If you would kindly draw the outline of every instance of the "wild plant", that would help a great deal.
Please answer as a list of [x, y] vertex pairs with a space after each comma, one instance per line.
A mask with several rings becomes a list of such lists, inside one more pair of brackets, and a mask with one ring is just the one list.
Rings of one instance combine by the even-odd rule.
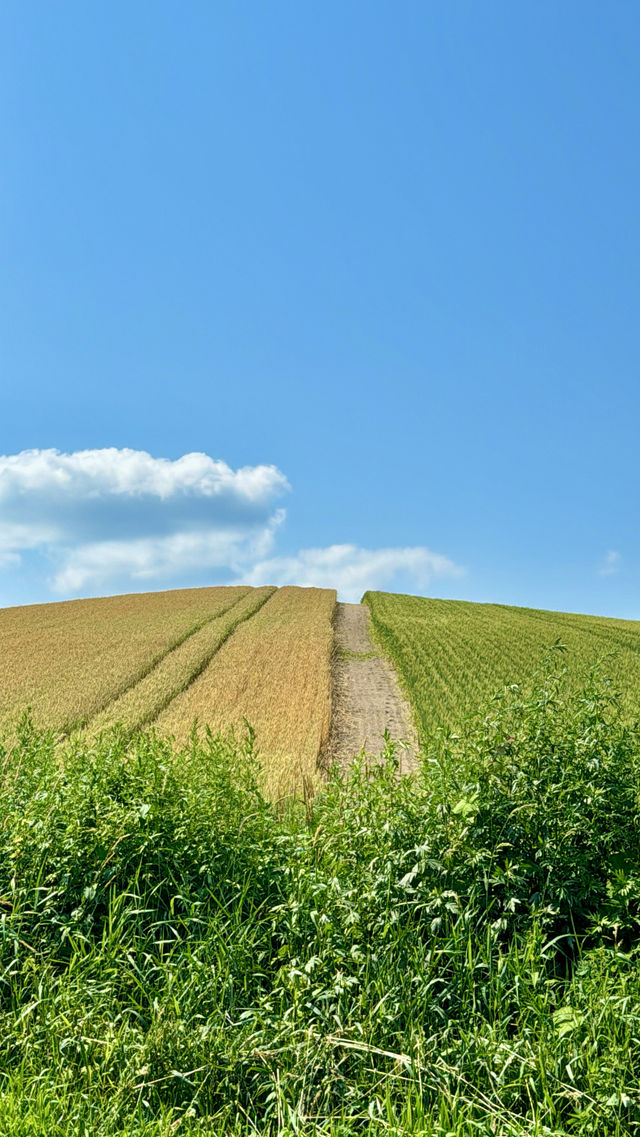
[[640, 973], [639, 969], [640, 743], [612, 687], [595, 673], [576, 691], [556, 650], [530, 684], [507, 689], [458, 737], [442, 732], [430, 738], [415, 776], [399, 777], [397, 751], [390, 741], [380, 764], [360, 754], [349, 771], [333, 770], [324, 791], [312, 801], [273, 805], [266, 799], [254, 735], [220, 737], [200, 730], [180, 749], [149, 732], [108, 731], [96, 740], [60, 741], [25, 720], [3, 755], [0, 819], [0, 1132], [22, 1135], [215, 1133], [382, 1134], [618, 1135], [640, 1133]]

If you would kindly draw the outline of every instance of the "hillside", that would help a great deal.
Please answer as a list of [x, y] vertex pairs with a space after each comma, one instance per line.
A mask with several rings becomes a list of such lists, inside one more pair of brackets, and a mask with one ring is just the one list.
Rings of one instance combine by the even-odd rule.
[[490, 1137], [624, 1137], [640, 1133], [640, 811], [640, 737], [621, 723], [607, 699], [575, 697], [560, 688], [550, 705], [540, 685], [521, 699], [508, 696], [475, 734], [430, 745], [429, 760], [401, 778], [393, 752], [381, 763], [357, 762], [348, 779], [333, 772], [323, 793], [283, 811], [264, 799], [251, 744], [201, 736], [181, 748], [149, 732], [91, 738], [81, 732], [62, 744], [26, 725], [9, 750], [0, 745], [0, 882], [2, 997], [0, 1133], [18, 1137], [172, 1137], [271, 1137]]
[[184, 742], [196, 721], [222, 731], [232, 728], [242, 732], [250, 720], [272, 789], [299, 787], [316, 776], [318, 756], [327, 738], [330, 725], [332, 622], [336, 594], [329, 589], [220, 587], [120, 596], [0, 610], [0, 730], [11, 732], [27, 707], [37, 724], [66, 734], [81, 728], [88, 737], [119, 721], [130, 730], [149, 725]]
[[[366, 605], [338, 606], [332, 590], [220, 588], [0, 611], [3, 713], [8, 724], [30, 700], [41, 724], [55, 725], [59, 735], [26, 722], [0, 743], [0, 958], [2, 968], [0, 1133], [20, 1137], [215, 1135], [293, 1137], [462, 1137], [472, 1133], [513, 1137], [620, 1137], [640, 1133], [640, 733], [628, 725], [638, 691], [638, 625], [618, 621], [370, 593]], [[489, 716], [452, 738], [430, 737], [425, 760], [402, 768], [396, 748], [329, 770], [321, 793], [308, 793], [327, 734], [338, 663], [366, 697], [360, 722], [343, 706], [349, 739], [373, 738], [391, 718], [390, 692], [370, 680], [384, 660], [381, 644], [400, 669], [423, 729], [461, 722], [472, 708]], [[577, 681], [598, 654], [613, 650], [607, 662], [624, 691], [624, 715], [606, 685], [581, 691]], [[567, 644], [568, 674], [525, 681], [548, 644], [560, 636]], [[516, 677], [524, 685], [492, 703], [495, 688]], [[207, 732], [211, 728], [241, 727], [235, 738]], [[244, 717], [253, 724], [266, 784]], [[132, 729], [102, 730], [116, 719]], [[369, 641], [369, 609], [378, 646]]]
[[362, 599], [370, 608], [375, 639], [395, 665], [412, 705], [419, 731], [425, 736], [437, 728], [460, 729], [469, 716], [485, 705], [506, 684], [526, 682], [540, 664], [544, 651], [557, 641], [566, 648], [564, 659], [574, 688], [584, 682], [595, 661], [602, 661], [602, 670], [620, 691], [624, 710], [630, 719], [636, 718], [640, 704], [640, 622], [488, 604], [424, 598], [371, 591]]
[[370, 719], [370, 738], [380, 739], [384, 725], [395, 731], [390, 698], [370, 676], [388, 660], [393, 664], [409, 699], [418, 731], [423, 737], [440, 727], [457, 730], [507, 684], [527, 682], [551, 644], [560, 642], [573, 687], [582, 683], [597, 660], [619, 691], [627, 718], [635, 719], [640, 701], [640, 622], [513, 607], [370, 592], [364, 596], [375, 641], [364, 652], [345, 651], [334, 638], [336, 594], [332, 590], [236, 586], [168, 591], [0, 609], [0, 731], [11, 732], [27, 706], [37, 724], [67, 734], [80, 728], [92, 736], [117, 721], [129, 729], [151, 726], [184, 742], [197, 719], [202, 729], [243, 731], [247, 720], [256, 730], [258, 748], [277, 791], [316, 776], [317, 759], [327, 744], [333, 700], [338, 698], [346, 738], [353, 736], [360, 698]]
[[0, 727], [8, 728], [28, 705], [38, 723], [64, 732], [87, 723], [150, 672], [165, 656], [214, 619], [220, 619], [250, 591], [246, 588], [208, 588], [146, 593], [0, 609], [0, 643], [3, 647], [0, 665]]

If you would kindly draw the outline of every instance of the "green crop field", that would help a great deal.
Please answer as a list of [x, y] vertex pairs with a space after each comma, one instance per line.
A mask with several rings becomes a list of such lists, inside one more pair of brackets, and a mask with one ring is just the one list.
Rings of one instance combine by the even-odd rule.
[[523, 608], [368, 592], [363, 599], [370, 609], [375, 638], [394, 663], [411, 702], [419, 731], [426, 737], [437, 728], [460, 730], [469, 716], [486, 707], [489, 700], [505, 685], [527, 681], [540, 663], [545, 649], [557, 641], [567, 648], [564, 659], [574, 686], [582, 683], [597, 660], [620, 692], [623, 710], [631, 720], [640, 716], [640, 622], [628, 621]]

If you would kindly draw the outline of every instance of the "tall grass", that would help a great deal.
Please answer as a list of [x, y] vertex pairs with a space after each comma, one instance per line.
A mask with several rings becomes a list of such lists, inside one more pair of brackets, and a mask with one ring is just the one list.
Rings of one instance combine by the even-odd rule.
[[277, 811], [264, 797], [253, 736], [195, 738], [181, 750], [147, 732], [128, 738], [114, 729], [92, 744], [76, 740], [62, 747], [24, 718], [15, 747], [4, 753], [0, 821], [0, 1132], [22, 1135], [309, 1134], [553, 1135], [619, 1135], [640, 1133], [640, 973], [638, 968], [640, 887], [640, 738], [622, 719], [616, 697], [596, 675], [576, 694], [553, 656], [528, 690], [506, 690], [468, 738], [433, 738], [415, 777], [399, 778], [392, 745], [379, 766], [358, 757], [348, 777], [334, 772], [322, 796]]

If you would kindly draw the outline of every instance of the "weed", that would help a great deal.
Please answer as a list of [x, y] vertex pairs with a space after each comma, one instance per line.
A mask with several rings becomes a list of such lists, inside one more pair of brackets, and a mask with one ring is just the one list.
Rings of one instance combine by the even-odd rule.
[[0, 1131], [16, 1135], [166, 1137], [170, 1134], [454, 1135], [617, 1137], [640, 1133], [640, 742], [611, 687], [594, 673], [575, 691], [556, 651], [530, 684], [502, 692], [465, 736], [433, 735], [415, 775], [399, 779], [393, 744], [378, 765], [360, 755], [349, 774], [334, 770], [322, 795], [275, 809], [266, 799], [252, 731], [236, 738], [195, 731], [180, 749], [149, 731], [130, 736], [117, 728], [93, 741], [77, 738], [62, 744], [25, 718], [3, 755], [0, 827]]

